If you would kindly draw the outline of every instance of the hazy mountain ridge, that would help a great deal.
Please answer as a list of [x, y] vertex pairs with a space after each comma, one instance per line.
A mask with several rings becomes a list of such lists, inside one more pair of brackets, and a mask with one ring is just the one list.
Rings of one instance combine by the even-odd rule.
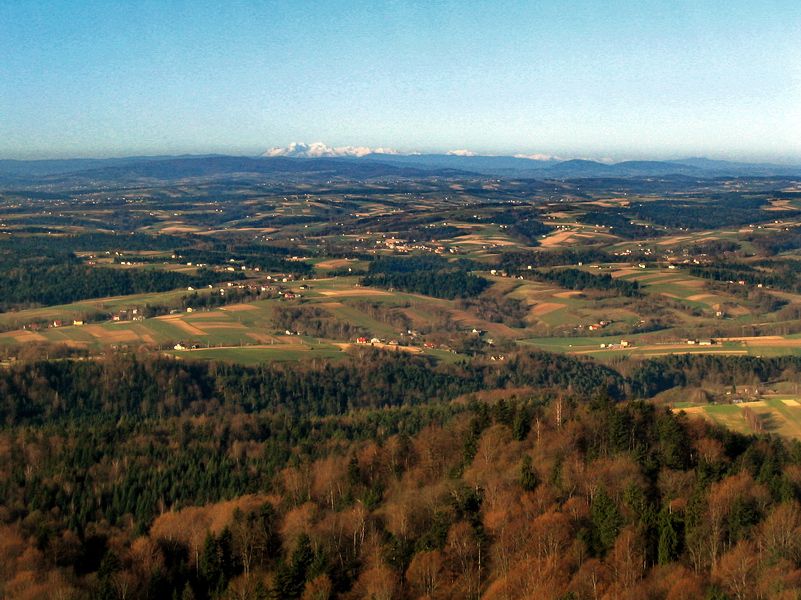
[[785, 165], [737, 162], [696, 157], [674, 160], [636, 160], [611, 163], [585, 159], [560, 160], [550, 157], [492, 156], [453, 152], [440, 154], [400, 154], [388, 149], [347, 146], [334, 148], [321, 143], [309, 144], [293, 144], [284, 148], [272, 148], [259, 157], [214, 155], [152, 156], [109, 158], [105, 159], [0, 160], [0, 177], [7, 182], [72, 178], [108, 180], [118, 178], [139, 178], [170, 179], [240, 174], [273, 177], [341, 178], [362, 179], [389, 177], [468, 177], [483, 176], [508, 178], [560, 179], [685, 176], [690, 178], [801, 176], [801, 165]]
[[306, 159], [283, 157], [260, 158], [235, 156], [206, 156], [123, 161], [116, 162], [93, 168], [97, 163], [92, 161], [83, 164], [84, 168], [41, 175], [35, 172], [27, 175], [23, 172], [6, 173], [4, 178], [8, 182], [18, 183], [28, 178], [34, 181], [62, 183], [69, 180], [116, 181], [143, 179], [169, 180], [237, 175], [267, 178], [322, 180], [339, 178], [356, 180], [394, 177], [400, 178], [453, 177], [474, 177], [478, 174], [460, 170], [396, 165], [369, 160], [350, 160], [342, 158], [312, 158]]
[[444, 153], [401, 153], [394, 150], [381, 148], [374, 149], [364, 146], [331, 147], [318, 142], [313, 144], [293, 143], [286, 147], [271, 148], [261, 156], [282, 156], [299, 158], [336, 157], [350, 159], [367, 159], [395, 165], [413, 165], [418, 167], [459, 169], [494, 176], [549, 178], [616, 177], [643, 177], [673, 175], [681, 175], [693, 177], [758, 176], [801, 175], [801, 165], [786, 165], [719, 160], [700, 157], [666, 160], [631, 160], [611, 162], [577, 158], [569, 159], [559, 159], [545, 154], [483, 155], [467, 150], [454, 150]]
[[120, 167], [144, 162], [183, 158], [203, 158], [214, 155], [186, 155], [182, 156], [141, 156], [106, 158], [39, 159], [31, 160], [0, 159], [0, 175], [13, 176], [45, 176], [76, 172], [109, 167]]
[[395, 164], [409, 164], [447, 167], [475, 171], [485, 175], [553, 179], [612, 177], [654, 177], [670, 175], [681, 175], [700, 178], [754, 176], [774, 176], [801, 175], [801, 165], [785, 165], [733, 162], [699, 158], [666, 161], [650, 160], [622, 161], [615, 164], [585, 159], [558, 160], [554, 159], [538, 160], [508, 156], [467, 156], [448, 154], [422, 154], [418, 155], [367, 155], [374, 160]]

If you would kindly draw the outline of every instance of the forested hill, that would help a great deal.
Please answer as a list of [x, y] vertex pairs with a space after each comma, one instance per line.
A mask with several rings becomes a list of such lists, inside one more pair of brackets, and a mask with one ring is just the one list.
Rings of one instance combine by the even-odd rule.
[[8, 307], [64, 304], [86, 299], [164, 291], [192, 286], [201, 287], [221, 281], [241, 279], [241, 273], [218, 272], [208, 269], [200, 269], [194, 274], [190, 274], [150, 269], [133, 269], [93, 268], [78, 264], [62, 264], [36, 267], [14, 268], [0, 272], [0, 311]]
[[467, 393], [510, 387], [536, 387], [543, 390], [564, 390], [583, 396], [599, 393], [620, 398], [623, 393], [623, 378], [612, 369], [584, 360], [543, 353], [521, 353], [500, 364], [468, 364], [434, 367], [430, 360], [405, 354], [386, 355], [372, 350], [365, 350], [344, 364], [326, 364], [320, 367], [285, 366], [274, 364], [251, 368], [237, 365], [188, 363], [163, 358], [139, 359], [124, 356], [104, 361], [45, 361], [0, 371], [0, 421], [10, 425], [26, 423], [44, 423], [65, 417], [69, 418], [178, 416], [187, 413], [276, 411], [302, 417], [341, 415], [353, 410], [416, 405], [438, 400], [447, 401]]
[[3, 428], [0, 437], [0, 594], [10, 598], [254, 599], [383, 598], [595, 599], [795, 598], [801, 590], [801, 445], [764, 436], [748, 438], [628, 397], [653, 373], [665, 371], [662, 388], [671, 381], [773, 376], [777, 370], [799, 368], [798, 360], [693, 357], [645, 361], [628, 378], [590, 361], [541, 353], [512, 355], [503, 364], [435, 365], [422, 358], [367, 350], [338, 365], [242, 367], [113, 354], [101, 360], [64, 360], [12, 366], [0, 372]]
[[100, 361], [61, 361], [7, 369], [0, 379], [4, 423], [0, 461], [0, 584], [7, 597], [126, 598], [588, 598], [794, 598], [801, 588], [798, 541], [801, 537], [801, 444], [743, 437], [641, 402], [614, 403], [607, 392], [621, 389], [622, 377], [590, 362], [539, 354], [521, 355], [503, 367], [432, 367], [416, 357], [386, 357], [372, 350], [344, 365], [296, 370], [273, 367], [254, 369], [117, 356]]

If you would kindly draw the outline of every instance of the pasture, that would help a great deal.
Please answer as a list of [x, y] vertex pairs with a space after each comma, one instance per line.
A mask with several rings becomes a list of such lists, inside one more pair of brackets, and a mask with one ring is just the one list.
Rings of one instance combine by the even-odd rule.
[[776, 434], [783, 437], [801, 440], [801, 403], [796, 397], [772, 397], [756, 401], [733, 404], [717, 404], [693, 405], [686, 403], [679, 403], [673, 406], [674, 412], [683, 412], [690, 416], [701, 417], [730, 429], [747, 435], [757, 433], [749, 425], [744, 414], [744, 409], [748, 408], [756, 414], [762, 426], [764, 433]]

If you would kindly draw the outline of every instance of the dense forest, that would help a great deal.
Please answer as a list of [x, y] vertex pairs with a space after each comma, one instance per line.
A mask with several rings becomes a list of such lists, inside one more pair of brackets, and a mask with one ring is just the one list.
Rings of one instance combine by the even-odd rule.
[[359, 358], [343, 364], [326, 364], [318, 368], [298, 368], [279, 365], [265, 365], [256, 369], [222, 364], [183, 363], [165, 359], [134, 360], [40, 362], [0, 371], [0, 422], [9, 424], [38, 423], [56, 417], [76, 418], [99, 414], [117, 417], [128, 415], [157, 416], [178, 415], [187, 410], [206, 413], [222, 403], [245, 411], [278, 410], [299, 415], [343, 414], [349, 410], [419, 404], [435, 399], [449, 400], [466, 393], [509, 386], [531, 386], [567, 388], [583, 395], [601, 389], [612, 397], [622, 397], [624, 381], [620, 374], [607, 367], [590, 362], [541, 352], [516, 354], [500, 365], [477, 362], [434, 366], [430, 359], [403, 354], [384, 355], [366, 350], [359, 351]]
[[329, 312], [321, 308], [313, 306], [279, 306], [273, 310], [272, 320], [279, 333], [286, 331], [294, 334], [348, 341], [352, 341], [356, 338], [362, 336], [372, 337], [371, 332], [363, 327], [338, 319]]
[[428, 256], [424, 255], [404, 258], [386, 257], [379, 258], [371, 262], [367, 274], [362, 280], [363, 285], [382, 287], [423, 294], [437, 298], [450, 299], [476, 297], [489, 287], [489, 282], [482, 277], [472, 274], [467, 270], [472, 266], [469, 261], [459, 261], [451, 263], [437, 256]]
[[782, 261], [778, 261], [771, 259], [763, 259], [756, 262], [748, 263], [733, 261], [719, 262], [708, 265], [699, 265], [691, 268], [690, 273], [696, 276], [717, 281], [770, 288], [795, 292], [801, 291], [801, 283], [798, 278], [801, 273], [801, 261], [793, 259]]
[[100, 252], [135, 251], [141, 249], [167, 249], [179, 242], [187, 243], [183, 238], [172, 236], [153, 236], [141, 234], [121, 235], [95, 233], [70, 236], [33, 236], [0, 239], [0, 311], [31, 306], [64, 304], [85, 299], [165, 291], [189, 286], [200, 287], [217, 282], [242, 279], [241, 273], [215, 271], [208, 269], [199, 269], [193, 274], [149, 268], [131, 268], [127, 269], [89, 266], [74, 252], [92, 250]]
[[506, 365], [435, 366], [415, 357], [388, 357], [371, 349], [342, 365], [249, 368], [112, 355], [101, 361], [62, 361], [9, 368], [0, 378], [4, 426], [0, 436], [0, 590], [13, 598], [465, 598], [794, 598], [801, 589], [798, 542], [801, 531], [801, 445], [760, 436], [747, 438], [640, 401], [612, 399], [662, 371], [677, 373], [654, 389], [701, 378], [771, 376], [801, 365], [798, 360], [680, 357], [644, 362], [628, 384], [622, 376], [586, 361], [542, 354], [517, 356]]
[[611, 292], [617, 295], [627, 297], [638, 297], [642, 295], [640, 291], [638, 282], [612, 278], [608, 273], [596, 275], [579, 269], [565, 268], [546, 271], [539, 271], [533, 270], [525, 272], [524, 276], [537, 280], [553, 282], [564, 288], [574, 290], [595, 290]]
[[472, 311], [481, 318], [490, 322], [503, 323], [509, 326], [522, 328], [526, 326], [526, 319], [530, 308], [520, 299], [484, 294], [474, 298], [463, 299], [459, 304], [462, 308]]
[[199, 269], [194, 275], [172, 271], [149, 269], [131, 269], [95, 268], [78, 264], [61, 264], [38, 267], [30, 266], [0, 271], [0, 308], [36, 305], [47, 305], [64, 304], [84, 299], [163, 291], [190, 286], [200, 287], [217, 282], [244, 278], [240, 273], [218, 272], [207, 269]]
[[794, 227], [785, 231], [773, 232], [769, 235], [751, 235], [748, 240], [764, 255], [773, 256], [785, 251], [801, 248], [801, 228]]
[[[764, 196], [752, 196], [734, 193], [714, 195], [710, 198], [686, 201], [678, 200], [660, 200], [632, 204], [628, 211], [637, 218], [659, 225], [671, 228], [700, 229], [747, 225], [768, 220], [770, 216], [761, 209], [766, 203]], [[791, 217], [798, 212], [789, 211], [782, 216]]]
[[666, 231], [644, 226], [633, 222], [631, 218], [619, 212], [607, 211], [595, 211], [582, 215], [578, 218], [579, 222], [602, 227], [608, 228], [610, 233], [625, 239], [641, 239], [658, 235], [663, 235]]
[[625, 262], [632, 260], [632, 256], [616, 256], [605, 251], [592, 248], [569, 248], [550, 251], [508, 251], [503, 253], [500, 258], [500, 266], [509, 273], [518, 274], [530, 268], [585, 264]]

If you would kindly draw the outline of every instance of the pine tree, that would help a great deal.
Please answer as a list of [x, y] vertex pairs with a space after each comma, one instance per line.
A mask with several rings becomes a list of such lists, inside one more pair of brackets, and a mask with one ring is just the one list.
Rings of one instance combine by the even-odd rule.
[[662, 565], [672, 562], [679, 555], [679, 535], [676, 526], [676, 517], [667, 509], [663, 509], [660, 514], [659, 519], [659, 532], [657, 562]]
[[591, 509], [591, 519], [594, 531], [594, 540], [596, 544], [596, 549], [600, 554], [604, 554], [612, 547], [619, 532], [620, 527], [622, 524], [622, 520], [619, 510], [613, 501], [602, 488], [597, 493], [593, 501]]
[[521, 466], [520, 475], [520, 482], [523, 489], [529, 492], [534, 490], [538, 483], [538, 478], [532, 466], [532, 461], [530, 455], [524, 455]]
[[531, 417], [527, 409], [523, 408], [517, 411], [515, 415], [512, 428], [513, 432], [513, 436], [515, 440], [520, 441], [524, 440], [527, 436], [530, 429]]
[[297, 547], [293, 552], [290, 560], [279, 565], [275, 578], [273, 596], [278, 600], [291, 600], [299, 598], [302, 594], [309, 570], [314, 560], [314, 555], [308, 535], [304, 534], [299, 537]]

